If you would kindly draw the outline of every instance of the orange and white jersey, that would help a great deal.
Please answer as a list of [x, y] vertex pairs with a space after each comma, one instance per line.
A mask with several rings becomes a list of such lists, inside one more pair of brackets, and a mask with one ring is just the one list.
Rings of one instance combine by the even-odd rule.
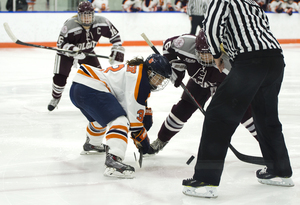
[[173, 7], [172, 6], [171, 0], [158, 0], [158, 5], [156, 5], [162, 8], [162, 11], [167, 11], [169, 7]]
[[290, 10], [291, 8], [292, 12], [296, 12], [298, 11], [298, 7], [297, 3], [292, 0], [287, 0], [289, 1], [284, 2], [283, 7], [285, 12], [288, 12], [289, 8]]
[[143, 128], [143, 120], [145, 113], [145, 108], [146, 102], [150, 94], [150, 86], [147, 73], [142, 64], [137, 66], [130, 66], [126, 64], [122, 64], [114, 66], [109, 67], [105, 69], [101, 69], [84, 64], [82, 64], [79, 69], [73, 80], [73, 81], [103, 92], [109, 92], [113, 94], [126, 112], [128, 120], [130, 123], [130, 131], [135, 131], [139, 130]]
[[281, 0], [272, 0], [274, 1], [270, 1], [272, 2], [268, 4], [269, 10], [273, 12], [276, 12], [276, 8], [280, 7], [283, 8], [284, 2]]
[[141, 6], [142, 11], [150, 12], [158, 10], [157, 9], [157, 7], [159, 3], [159, 0], [143, 0]]
[[102, 11], [109, 11], [108, 0], [95, 0], [91, 2], [93, 3], [92, 4], [95, 9], [95, 11], [101, 12]]
[[131, 12], [133, 10], [141, 10], [141, 0], [123, 0], [122, 4], [122, 8], [124, 11]]

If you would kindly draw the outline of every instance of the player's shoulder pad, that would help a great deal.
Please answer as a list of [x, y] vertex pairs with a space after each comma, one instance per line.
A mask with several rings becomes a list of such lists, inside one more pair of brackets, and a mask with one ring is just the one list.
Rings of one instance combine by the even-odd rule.
[[187, 53], [195, 54], [195, 43], [196, 37], [193, 35], [187, 34], [185, 34], [178, 37], [178, 38], [173, 40], [172, 47], [177, 50], [179, 51], [179, 50], [184, 52]]
[[102, 16], [95, 15], [95, 20], [94, 24], [101, 23], [107, 23], [110, 21], [108, 19]]
[[65, 22], [63, 27], [61, 31], [61, 33], [66, 33], [71, 30], [75, 29], [77, 30], [81, 28], [82, 30], [82, 28], [78, 22], [77, 18], [77, 14], [76, 16], [74, 16], [70, 18], [66, 21]]

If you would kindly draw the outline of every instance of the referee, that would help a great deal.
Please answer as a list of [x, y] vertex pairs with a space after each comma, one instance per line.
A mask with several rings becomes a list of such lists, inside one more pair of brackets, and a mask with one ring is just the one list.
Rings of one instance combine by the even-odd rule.
[[[293, 186], [292, 173], [288, 152], [285, 143], [282, 131], [282, 126], [278, 117], [278, 96], [283, 78], [285, 64], [282, 53], [282, 49], [270, 30], [267, 17], [262, 9], [252, 0], [211, 0], [208, 9], [207, 15], [204, 21], [204, 28], [210, 49], [215, 59], [216, 64], [221, 72], [224, 67], [224, 63], [222, 62], [220, 44], [222, 43], [227, 54], [230, 57], [232, 66], [230, 73], [219, 87], [214, 95], [210, 104], [207, 109], [199, 148], [197, 161], [194, 172], [193, 179], [183, 180], [183, 193], [194, 196], [205, 197], [218, 197], [216, 188], [220, 182], [225, 158], [231, 138], [248, 106], [251, 104], [253, 116], [260, 148], [265, 161], [266, 167], [257, 171], [256, 176], [260, 183], [271, 185], [286, 186]], [[205, 188], [206, 192], [201, 192], [195, 191], [199, 188]]]
[[191, 29], [190, 34], [195, 35], [198, 25], [202, 30], [204, 17], [205, 16], [209, 2], [209, 0], [189, 0], [187, 6], [187, 13], [191, 22]]

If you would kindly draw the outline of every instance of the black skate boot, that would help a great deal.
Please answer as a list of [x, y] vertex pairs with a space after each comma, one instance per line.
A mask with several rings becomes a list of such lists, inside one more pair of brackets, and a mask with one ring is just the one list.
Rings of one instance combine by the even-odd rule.
[[290, 187], [294, 186], [294, 184], [291, 178], [291, 176], [280, 177], [273, 174], [268, 173], [267, 171], [267, 167], [263, 168], [265, 169], [261, 169], [257, 170], [256, 175], [257, 178], [259, 183], [270, 185], [283, 186]]
[[48, 110], [51, 111], [55, 109], [55, 106], [56, 108], [60, 100], [60, 98], [56, 99], [57, 98], [52, 98], [49, 104], [48, 105]]
[[124, 178], [134, 178], [134, 175], [135, 171], [134, 167], [125, 164], [120, 161], [122, 161], [121, 158], [109, 153], [107, 153], [106, 159], [105, 163], [106, 167], [104, 174], [106, 176]]
[[217, 191], [217, 186], [211, 185], [204, 182], [199, 181], [194, 179], [185, 179], [187, 180], [183, 180], [182, 184], [183, 186], [183, 190], [182, 192], [187, 195], [192, 196], [207, 198], [215, 198], [218, 196]]
[[84, 155], [95, 155], [100, 154], [106, 151], [105, 150], [106, 145], [102, 144], [98, 146], [93, 145], [89, 143], [90, 140], [88, 136], [85, 143], [83, 146], [83, 151], [79, 154]]
[[169, 141], [164, 142], [162, 141], [158, 138], [150, 144], [150, 147], [148, 151], [148, 154], [155, 154], [157, 153], [164, 148], [164, 147]]

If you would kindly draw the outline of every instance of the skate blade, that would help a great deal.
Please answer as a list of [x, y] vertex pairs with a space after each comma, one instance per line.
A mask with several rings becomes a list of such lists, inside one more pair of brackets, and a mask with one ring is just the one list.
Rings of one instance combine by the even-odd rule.
[[107, 166], [104, 172], [104, 175], [110, 177], [115, 177], [120, 178], [131, 179], [135, 177], [134, 174], [136, 172], [132, 171], [123, 171], [123, 173], [119, 172], [114, 168], [108, 167]]
[[270, 185], [279, 186], [291, 187], [295, 185], [294, 184], [291, 178], [287, 178], [275, 177], [276, 178], [268, 179], [258, 179], [258, 183], [259, 182], [262, 184]]
[[197, 197], [208, 198], [217, 198], [218, 196], [217, 191], [217, 187], [215, 186], [207, 186], [196, 188], [192, 187], [184, 186], [182, 191], [185, 195]]
[[100, 155], [104, 153], [105, 153], [105, 151], [101, 152], [95, 151], [83, 151], [79, 154], [82, 155]]

